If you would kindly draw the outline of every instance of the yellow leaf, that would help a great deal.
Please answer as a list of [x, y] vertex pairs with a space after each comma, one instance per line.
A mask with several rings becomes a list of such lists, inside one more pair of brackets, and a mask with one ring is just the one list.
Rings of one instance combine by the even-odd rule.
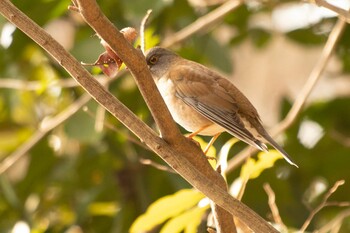
[[119, 207], [117, 203], [113, 202], [93, 202], [95, 203], [91, 203], [88, 207], [88, 211], [91, 215], [98, 216], [115, 216], [115, 214], [119, 211]]
[[268, 152], [260, 152], [258, 155], [258, 160], [254, 160], [253, 158], [249, 158], [245, 164], [243, 165], [241, 170], [240, 177], [243, 180], [247, 180], [257, 178], [264, 170], [273, 166], [276, 160], [281, 159], [283, 158], [281, 154], [277, 151], [275, 150], [271, 150]]
[[138, 217], [132, 225], [130, 229], [130, 233], [135, 233], [144, 232], [152, 229], [156, 226], [162, 223], [168, 219], [172, 217], [176, 216], [188, 209], [196, 205], [200, 200], [204, 198], [203, 194], [195, 190], [191, 189], [183, 189], [174, 194], [163, 197], [152, 203], [144, 214]]
[[166, 223], [161, 230], [160, 233], [177, 233], [181, 232], [185, 229], [185, 233], [196, 233], [198, 229], [198, 227], [201, 221], [202, 217], [205, 212], [209, 207], [209, 205], [208, 205], [204, 207], [196, 207], [188, 211], [184, 212], [184, 213], [173, 218]]
[[[211, 158], [215, 158], [215, 159], [208, 159], [209, 162], [214, 169], [215, 169], [216, 165], [216, 160], [214, 160], [217, 158], [216, 149], [213, 145], [209, 148], [209, 149], [206, 155], [206, 156]], [[204, 151], [208, 145], [209, 144], [200, 137], [196, 136], [192, 138], [200, 144], [201, 149]]]
[[[145, 47], [146, 45], [146, 51], [151, 48], [157, 45], [160, 41], [160, 37], [157, 35], [155, 35], [155, 29], [151, 27], [147, 27], [145, 31], [145, 33], [144, 37], [146, 42]], [[135, 43], [136, 45], [140, 45], [140, 37], [138, 37]]]

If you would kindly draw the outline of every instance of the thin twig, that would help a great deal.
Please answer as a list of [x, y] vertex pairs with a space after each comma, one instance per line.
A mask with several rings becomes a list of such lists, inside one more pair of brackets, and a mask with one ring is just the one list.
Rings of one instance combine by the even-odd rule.
[[[242, 200], [244, 194], [246, 189], [247, 184], [249, 180], [247, 179], [241, 179], [241, 187], [240, 185], [239, 190], [236, 197], [238, 200]], [[240, 179], [239, 177], [238, 179]]]
[[143, 158], [139, 159], [140, 163], [142, 164], [151, 166], [159, 170], [164, 171], [171, 173], [177, 174], [174, 170], [167, 166], [162, 165], [153, 161], [149, 159], [141, 159]]
[[106, 111], [103, 107], [99, 105], [98, 107], [97, 105], [96, 114], [94, 128], [96, 132], [102, 132], [103, 130], [104, 123], [105, 121]]
[[340, 18], [342, 18], [349, 23], [350, 23], [350, 13], [348, 11], [331, 4], [324, 0], [310, 0], [310, 2], [314, 3], [319, 6], [326, 8], [338, 14]]
[[348, 207], [350, 206], [350, 202], [339, 202], [333, 201], [335, 202], [328, 202], [324, 205], [328, 207], [331, 206], [344, 207]]
[[[323, 49], [320, 57], [309, 76], [309, 77], [301, 90], [299, 94], [294, 102], [292, 107], [285, 118], [274, 127], [271, 131], [271, 135], [274, 137], [281, 133], [291, 126], [294, 122], [301, 111], [305, 103], [316, 84], [320, 79], [325, 68], [335, 48], [337, 43], [341, 36], [346, 24], [345, 20], [339, 18], [330, 34], [326, 43]], [[248, 158], [251, 154], [257, 151], [255, 148], [248, 147], [237, 155], [234, 156], [229, 163], [228, 167], [228, 171], [232, 171]]]
[[69, 5], [68, 8], [70, 10], [77, 11], [75, 12], [80, 12], [80, 11], [77, 4], [75, 0], [71, 0], [73, 5]]
[[343, 19], [339, 18], [330, 34], [321, 54], [320, 58], [316, 64], [309, 77], [307, 81], [301, 90], [292, 107], [283, 121], [280, 122], [277, 127], [272, 130], [272, 134], [275, 135], [280, 133], [290, 126], [294, 122], [301, 111], [307, 99], [311, 93], [319, 79], [322, 77], [322, 74], [326, 67], [334, 50], [335, 50], [337, 42], [338, 42], [345, 28], [346, 23]]
[[144, 17], [141, 22], [140, 31], [141, 50], [145, 55], [145, 48], [146, 50], [145, 42], [146, 44], [145, 39], [145, 27], [148, 20], [152, 12], [152, 11], [153, 10], [149, 9]]
[[343, 145], [345, 147], [346, 147], [350, 148], [350, 137], [349, 137], [334, 129], [330, 132], [330, 136], [339, 143]]
[[331, 220], [327, 222], [327, 224], [323, 226], [323, 227], [318, 230], [314, 231], [314, 233], [326, 233], [333, 232], [332, 230], [336, 228], [342, 227], [341, 226], [344, 219], [350, 216], [350, 208], [348, 209], [346, 209], [338, 214], [338, 215]]
[[287, 227], [286, 226], [283, 222], [281, 216], [280, 216], [278, 208], [275, 201], [275, 194], [271, 187], [268, 183], [265, 183], [263, 186], [264, 189], [268, 196], [268, 203], [271, 210], [273, 219], [275, 223], [276, 223], [283, 228], [284, 231], [287, 231]]
[[170, 47], [170, 46], [175, 44], [181, 42], [190, 36], [203, 30], [204, 29], [208, 29], [210, 25], [212, 25], [216, 22], [217, 22], [241, 5], [244, 2], [241, 0], [230, 0], [228, 1], [209, 13], [199, 18], [188, 26], [178, 32], [174, 34], [170, 37], [166, 38], [161, 44], [162, 47]]
[[66, 88], [70, 88], [80, 86], [74, 80], [70, 78], [68, 79], [60, 79], [53, 81], [51, 81], [47, 84], [40, 81], [32, 81], [13, 79], [7, 78], [3, 78], [1, 79], [0, 80], [0, 88], [12, 89], [16, 89], [26, 91], [34, 91], [40, 89], [42, 89], [44, 85], [46, 87], [44, 88], [57, 87]]
[[313, 210], [310, 213], [308, 217], [305, 221], [300, 230], [301, 233], [305, 231], [311, 222], [314, 217], [320, 210], [326, 206], [327, 206], [327, 202], [330, 197], [339, 187], [340, 186], [344, 184], [346, 182], [343, 180], [338, 180], [333, 186], [325, 195], [323, 199], [319, 205]]

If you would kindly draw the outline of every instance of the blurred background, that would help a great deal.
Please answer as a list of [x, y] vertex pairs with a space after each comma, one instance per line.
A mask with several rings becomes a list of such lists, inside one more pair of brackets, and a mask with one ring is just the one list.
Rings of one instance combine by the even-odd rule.
[[[67, 73], [38, 46], [0, 15], [0, 232], [128, 232], [135, 219], [146, 211], [150, 204], [165, 196], [191, 186], [178, 175], [149, 166], [144, 161], [165, 165], [156, 155], [148, 150], [119, 122], [91, 100]], [[254, 104], [267, 128], [271, 128], [286, 116], [320, 57], [329, 34], [337, 20], [335, 13], [311, 3], [298, 1], [263, 1], [247, 0], [203, 29], [175, 44], [169, 44], [170, 48], [186, 58], [205, 64], [229, 78]], [[347, 24], [334, 52], [305, 106], [292, 126], [277, 138], [299, 166], [299, 170], [280, 160], [271, 168], [264, 170], [259, 177], [248, 182], [242, 200], [246, 204], [267, 220], [272, 220], [267, 195], [263, 188], [263, 183], [269, 183], [276, 195], [276, 203], [283, 221], [291, 229], [299, 229], [309, 214], [322, 200], [326, 192], [340, 179], [346, 182], [329, 199], [333, 202], [345, 202], [345, 207], [333, 206], [323, 208], [313, 219], [308, 229], [311, 233], [334, 220], [338, 221], [334, 232], [350, 232], [350, 181], [350, 28]], [[222, 0], [154, 0], [148, 1], [106, 0], [97, 2], [105, 14], [118, 28], [133, 27], [139, 30], [140, 23], [149, 8], [153, 10], [145, 31], [147, 48], [170, 41], [176, 33], [227, 2]], [[93, 63], [104, 50], [93, 30], [85, 24], [78, 13], [66, 10], [71, 1], [36, 0], [28, 1], [13, 0], [15, 5], [46, 30], [80, 61]], [[87, 67], [99, 80], [108, 81], [108, 89], [147, 124], [157, 130], [153, 120], [130, 74], [126, 72], [113, 79], [105, 77], [98, 68]], [[214, 145], [217, 151], [232, 137], [225, 132]], [[230, 160], [245, 147], [245, 143], [236, 143], [228, 155]], [[227, 178], [229, 186], [240, 174], [240, 166], [229, 173]], [[349, 9], [350, 0], [329, 1], [344, 9]], [[160, 226], [152, 231], [159, 232]]]

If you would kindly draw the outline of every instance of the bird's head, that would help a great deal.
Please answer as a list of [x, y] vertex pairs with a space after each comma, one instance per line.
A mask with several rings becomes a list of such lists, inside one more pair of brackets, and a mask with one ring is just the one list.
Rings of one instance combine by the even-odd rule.
[[160, 78], [164, 76], [171, 66], [175, 62], [178, 55], [177, 55], [169, 50], [159, 47], [154, 47], [146, 52], [146, 61], [149, 68], [153, 77], [156, 78]]

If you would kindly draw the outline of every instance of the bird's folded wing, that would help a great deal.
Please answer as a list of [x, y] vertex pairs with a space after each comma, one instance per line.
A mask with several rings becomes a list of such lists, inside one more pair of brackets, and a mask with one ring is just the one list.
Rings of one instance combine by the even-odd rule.
[[[249, 144], [257, 147], [263, 150], [262, 143], [258, 140], [246, 129], [244, 124], [241, 119], [238, 106], [236, 100], [223, 88], [217, 85], [214, 78], [206, 75], [216, 75], [210, 72], [201, 74], [195, 69], [182, 67], [174, 74], [177, 77], [175, 83], [177, 97], [193, 108], [201, 114], [215, 123], [223, 127], [230, 133]], [[191, 77], [191, 79], [180, 77], [185, 75]], [[215, 85], [215, 88], [211, 88], [211, 85]]]

